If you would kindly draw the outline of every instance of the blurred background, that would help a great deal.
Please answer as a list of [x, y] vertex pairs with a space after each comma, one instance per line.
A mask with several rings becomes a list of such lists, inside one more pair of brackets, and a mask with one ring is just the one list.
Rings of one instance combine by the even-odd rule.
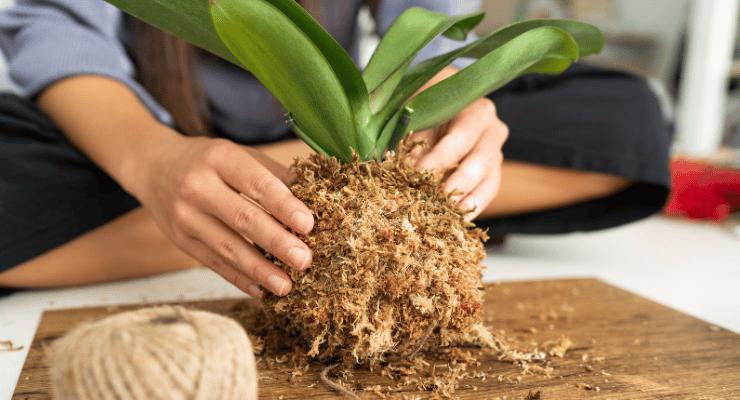
[[666, 115], [673, 123], [675, 130], [675, 152], [695, 156], [723, 156], [737, 163], [737, 158], [724, 153], [738, 150], [740, 143], [740, 96], [737, 83], [740, 78], [740, 47], [738, 39], [738, 2], [733, 0], [541, 0], [498, 0], [484, 2], [488, 17], [483, 30], [490, 29], [513, 20], [529, 18], [570, 18], [592, 23], [600, 27], [607, 37], [603, 54], [589, 58], [589, 62], [609, 67], [627, 70], [648, 78], [661, 99]]

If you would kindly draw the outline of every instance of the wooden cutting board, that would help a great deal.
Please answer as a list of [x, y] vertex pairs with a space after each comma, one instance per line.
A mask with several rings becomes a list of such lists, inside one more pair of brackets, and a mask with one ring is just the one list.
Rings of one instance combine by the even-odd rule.
[[[463, 399], [525, 399], [529, 393], [541, 392], [540, 399], [740, 399], [740, 335], [691, 317], [596, 280], [568, 280], [506, 283], [486, 286], [485, 322], [523, 348], [535, 342], [540, 343], [565, 336], [574, 343], [565, 357], [554, 361], [555, 370], [551, 378], [538, 375], [525, 375], [519, 383], [515, 379], [518, 369], [510, 364], [490, 358], [483, 358], [481, 367], [491, 378], [466, 380], [455, 394]], [[44, 347], [80, 322], [98, 319], [115, 312], [140, 307], [124, 306], [45, 311], [16, 388], [14, 399], [49, 399], [49, 381], [44, 360]], [[307, 374], [290, 381], [288, 371], [260, 371], [260, 396], [265, 399], [331, 399], [339, 397], [318, 381], [318, 365]], [[189, 307], [224, 313], [240, 300], [231, 300], [185, 303]], [[364, 384], [389, 383], [374, 375], [360, 372], [354, 376]], [[411, 391], [395, 394], [412, 398]], [[377, 398], [368, 392], [366, 398]], [[417, 393], [425, 398], [430, 393]]]

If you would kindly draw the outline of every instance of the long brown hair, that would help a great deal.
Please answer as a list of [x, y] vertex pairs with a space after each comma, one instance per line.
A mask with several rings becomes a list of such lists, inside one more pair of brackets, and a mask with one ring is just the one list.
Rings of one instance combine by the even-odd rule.
[[137, 79], [161, 105], [169, 111], [174, 120], [177, 129], [187, 135], [207, 135], [211, 132], [206, 98], [199, 78], [197, 74], [197, 56], [194, 47], [182, 40], [138, 20], [132, 18], [130, 21], [134, 36], [134, 50], [137, 62]]
[[[194, 47], [182, 40], [138, 20], [132, 18], [130, 22], [134, 37], [134, 52], [136, 56], [138, 80], [161, 105], [169, 111], [174, 120], [176, 128], [184, 134], [192, 136], [212, 134], [207, 100], [197, 72], [197, 54]], [[300, 0], [301, 5], [316, 18], [321, 20], [323, 0]], [[368, 3], [373, 13], [377, 13], [379, 0], [369, 0]]]

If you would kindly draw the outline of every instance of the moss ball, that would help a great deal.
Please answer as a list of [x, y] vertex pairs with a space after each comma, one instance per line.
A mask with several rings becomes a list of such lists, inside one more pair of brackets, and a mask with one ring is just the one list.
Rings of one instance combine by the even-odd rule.
[[293, 292], [285, 297], [267, 296], [265, 303], [266, 315], [287, 335], [298, 339], [306, 348], [309, 356], [319, 359], [372, 364], [388, 358], [407, 356], [439, 346], [462, 344], [493, 345], [492, 335], [481, 324], [483, 293], [481, 274], [486, 234], [472, 223], [465, 220], [465, 214], [451, 197], [443, 192], [441, 177], [414, 169], [407, 154], [390, 155], [383, 161], [340, 163], [336, 159], [315, 155], [305, 160], [297, 160], [293, 167], [297, 177], [290, 190], [315, 213], [316, 227], [304, 240], [314, 251], [312, 267], [305, 271], [295, 271], [273, 258], [294, 280]]

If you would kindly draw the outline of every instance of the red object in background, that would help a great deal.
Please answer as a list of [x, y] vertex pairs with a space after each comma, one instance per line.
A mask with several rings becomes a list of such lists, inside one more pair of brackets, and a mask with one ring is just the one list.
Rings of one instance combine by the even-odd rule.
[[719, 222], [724, 221], [731, 212], [740, 209], [740, 170], [714, 167], [706, 164], [682, 159], [676, 159], [671, 162], [672, 189], [665, 211], [666, 215], [687, 217], [693, 219], [704, 219]]

